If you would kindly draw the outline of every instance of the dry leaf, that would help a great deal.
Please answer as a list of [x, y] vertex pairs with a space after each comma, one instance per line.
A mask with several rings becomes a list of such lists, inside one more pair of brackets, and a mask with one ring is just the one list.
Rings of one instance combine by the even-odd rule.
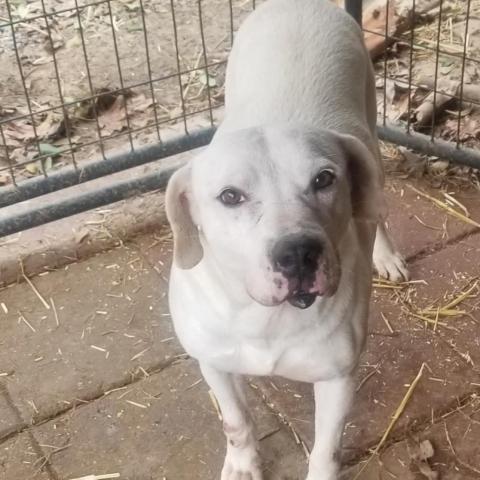
[[75, 118], [79, 120], [94, 119], [96, 115], [100, 118], [103, 112], [110, 110], [114, 105], [118, 97], [127, 97], [131, 96], [131, 92], [127, 89], [124, 93], [112, 92], [106, 88], [101, 88], [96, 91], [97, 98], [96, 96], [93, 100], [87, 100], [77, 103], [73, 116]]
[[13, 114], [17, 111], [17, 108], [13, 106], [1, 105], [0, 106], [0, 117], [7, 116]]
[[39, 172], [40, 166], [38, 160], [37, 162], [33, 162], [26, 165], [25, 164], [25, 169], [29, 174], [33, 175], [37, 175]]
[[[459, 140], [462, 141], [478, 138], [480, 133], [480, 126], [478, 120], [469, 116], [461, 120], [460, 125]], [[445, 123], [442, 129], [442, 136], [447, 139], [457, 140], [458, 128], [458, 118], [449, 118]]]
[[148, 107], [152, 106], [154, 102], [151, 97], [146, 98], [144, 94], [139, 94], [130, 99], [127, 106], [129, 112], [138, 112], [143, 113]]
[[439, 476], [438, 472], [432, 470], [431, 466], [426, 462], [418, 462], [417, 466], [421, 474], [429, 480], [436, 480], [440, 477]]
[[399, 146], [398, 150], [401, 154], [404, 160], [400, 162], [398, 166], [402, 171], [406, 172], [408, 176], [416, 178], [420, 178], [424, 175], [427, 163], [426, 159], [420, 155], [413, 152], [404, 147]]
[[54, 29], [50, 29], [50, 31], [51, 41], [48, 37], [45, 42], [44, 47], [47, 52], [52, 53], [65, 45], [65, 42], [61, 34], [55, 30]]
[[203, 85], [207, 86], [207, 82], [210, 88], [216, 87], [217, 85], [216, 79], [210, 74], [208, 76], [206, 72], [202, 70], [199, 74], [199, 80]]
[[25, 159], [25, 149], [23, 148], [15, 148], [9, 155], [10, 159], [14, 162], [19, 163], [23, 162]]
[[432, 122], [435, 111], [435, 121], [438, 122], [440, 115], [453, 100], [451, 95], [446, 95], [446, 94], [430, 92], [416, 109], [414, 114], [416, 121], [416, 125], [422, 127], [429, 125]]
[[13, 144], [19, 145], [19, 142], [23, 143], [34, 139], [35, 137], [33, 126], [28, 124], [24, 122], [19, 121], [15, 122], [8, 123], [6, 127], [4, 127], [4, 133], [7, 139], [13, 140]]
[[424, 440], [418, 444], [418, 448], [415, 453], [415, 459], [418, 460], [424, 461], [429, 459], [433, 457], [434, 453], [434, 451], [432, 443], [427, 439], [425, 440]]
[[10, 183], [11, 179], [9, 175], [4, 174], [0, 173], [0, 185], [2, 186], [7, 185]]
[[124, 121], [126, 117], [125, 106], [125, 101], [123, 96], [118, 96], [115, 100], [111, 107], [107, 110], [103, 111], [98, 117], [98, 121], [103, 133], [108, 136], [115, 132], [123, 130], [126, 126]]
[[75, 35], [67, 41], [66, 41], [65, 45], [66, 49], [77, 48], [75, 47], [81, 46], [81, 38], [79, 35]]
[[40, 139], [49, 140], [55, 140], [62, 137], [66, 136], [66, 123], [64, 118], [60, 118], [52, 112], [48, 112], [47, 116], [43, 121], [37, 128], [37, 134]]
[[432, 443], [427, 439], [420, 442], [412, 441], [408, 442], [408, 450], [411, 461], [410, 469], [413, 471], [418, 470], [421, 475], [429, 480], [437, 480], [439, 476], [438, 472], [433, 470], [428, 462], [434, 455], [434, 449]]
[[79, 230], [74, 230], [74, 236], [76, 243], [80, 244], [81, 243], [91, 234], [87, 228], [82, 228]]
[[444, 173], [446, 172], [450, 164], [448, 160], [435, 160], [437, 161], [430, 162], [428, 165], [428, 169], [431, 173], [435, 174], [439, 174]]

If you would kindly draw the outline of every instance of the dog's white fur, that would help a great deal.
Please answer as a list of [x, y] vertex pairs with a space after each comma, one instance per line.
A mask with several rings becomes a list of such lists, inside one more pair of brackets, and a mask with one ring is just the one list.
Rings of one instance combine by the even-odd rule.
[[[222, 480], [261, 480], [262, 474], [252, 424], [242, 388], [241, 375], [280, 375], [291, 379], [314, 383], [316, 437], [310, 460], [308, 480], [336, 480], [340, 442], [353, 390], [353, 375], [365, 341], [372, 270], [372, 251], [378, 272], [395, 280], [406, 275], [404, 263], [388, 236], [381, 220], [375, 237], [375, 228], [383, 213], [382, 200], [383, 173], [376, 134], [376, 106], [373, 70], [358, 27], [347, 14], [326, 0], [268, 0], [245, 21], [237, 35], [227, 69], [225, 118], [209, 148], [173, 176], [167, 190], [167, 213], [174, 235], [174, 263], [172, 267], [169, 300], [176, 331], [187, 353], [198, 359], [203, 375], [218, 399], [228, 441]], [[291, 233], [309, 232], [321, 239], [324, 250], [321, 257], [324, 270], [318, 273], [312, 290], [320, 294], [309, 308], [299, 309], [286, 302], [298, 287], [272, 268], [271, 249], [276, 241]], [[308, 188], [318, 169], [328, 169], [336, 173], [335, 185], [313, 193]], [[226, 208], [217, 196], [229, 186], [240, 187], [245, 194], [240, 205]]]

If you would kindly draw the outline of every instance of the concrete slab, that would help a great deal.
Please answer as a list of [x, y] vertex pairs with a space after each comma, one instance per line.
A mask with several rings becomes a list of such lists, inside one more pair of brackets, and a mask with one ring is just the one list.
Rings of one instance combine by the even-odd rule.
[[[404, 480], [417, 480], [421, 478], [440, 478], [444, 480], [471, 480], [478, 479], [480, 475], [480, 464], [478, 450], [480, 443], [480, 404], [478, 396], [472, 396], [466, 404], [461, 406], [450, 415], [419, 433], [406, 440], [397, 443], [388, 448], [378, 456], [374, 457], [368, 464], [364, 461], [354, 468], [346, 469], [344, 476], [344, 480], [355, 478], [358, 473], [358, 480], [368, 480], [380, 478], [398, 478]], [[427, 459], [418, 458], [420, 451], [420, 443], [427, 440], [433, 446], [433, 455]], [[437, 473], [438, 477], [433, 476], [427, 477], [428, 471]]]
[[44, 458], [41, 451], [32, 442], [28, 433], [22, 433], [1, 444], [0, 445], [0, 480], [21, 480], [25, 479], [38, 480], [45, 480], [52, 479], [46, 470], [42, 466], [44, 462]]
[[34, 279], [35, 287], [50, 307], [45, 306], [27, 282], [0, 291], [0, 300], [7, 306], [8, 314], [0, 313], [3, 346], [0, 352], [0, 363], [2, 370], [14, 372], [4, 380], [27, 425], [47, 418], [78, 403], [100, 396], [104, 392], [143, 376], [149, 371], [166, 365], [183, 352], [175, 338], [167, 307], [165, 284], [134, 247], [124, 246], [83, 262], [69, 265], [63, 269]]
[[480, 375], [480, 331], [478, 327], [480, 320], [480, 283], [478, 279], [480, 275], [480, 234], [475, 234], [467, 237], [455, 244], [449, 246], [440, 252], [422, 259], [415, 263], [412, 272], [417, 279], [426, 279], [426, 283], [417, 285], [415, 289], [415, 303], [424, 308], [428, 307], [433, 304], [433, 308], [444, 306], [464, 292], [471, 288], [470, 296], [464, 299], [456, 308], [467, 313], [464, 315], [457, 315], [450, 317], [440, 316], [439, 320], [445, 323], [446, 327], [437, 329], [437, 337], [442, 340], [461, 361], [459, 371], [451, 372], [456, 375], [461, 374], [466, 369], [470, 369]]
[[150, 235], [138, 236], [131, 240], [132, 245], [134, 245], [153, 269], [157, 272], [164, 281], [168, 281], [173, 254], [173, 239], [171, 231], [168, 225], [161, 226], [163, 227], [152, 231]]
[[[421, 196], [411, 189], [408, 185], [445, 202], [445, 198], [440, 190], [429, 187], [425, 182], [412, 180], [408, 182], [394, 180], [390, 180], [386, 187], [386, 196], [388, 207], [388, 224], [399, 249], [405, 257], [410, 258], [422, 252], [438, 250], [449, 242], [468, 233], [478, 231], [478, 229], [449, 215], [443, 210], [437, 207], [429, 200]], [[454, 196], [469, 209], [473, 219], [480, 223], [480, 197], [477, 191], [454, 192]]]
[[5, 383], [0, 378], [0, 439], [5, 437], [20, 429], [23, 423], [21, 419], [18, 418], [18, 415], [12, 407], [8, 392], [7, 392]]
[[[202, 379], [195, 360], [178, 361], [178, 363], [137, 383], [34, 428], [34, 435], [40, 444], [69, 445], [67, 449], [59, 453], [52, 459], [53, 469], [58, 478], [70, 478], [90, 474], [120, 473], [121, 478], [132, 479], [162, 478], [173, 479], [207, 479], [218, 478], [223, 460], [225, 441], [218, 416], [208, 394], [208, 388]], [[305, 458], [301, 449], [285, 431], [265, 405], [250, 392], [249, 397], [257, 424], [257, 430], [266, 462], [266, 470], [271, 472], [269, 479], [299, 478], [305, 468]], [[280, 452], [284, 457], [281, 462], [277, 461]]]

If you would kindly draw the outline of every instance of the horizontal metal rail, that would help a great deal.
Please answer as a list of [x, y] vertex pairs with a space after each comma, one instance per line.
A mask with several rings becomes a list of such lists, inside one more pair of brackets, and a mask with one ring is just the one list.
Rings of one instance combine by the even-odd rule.
[[133, 180], [118, 181], [109, 185], [78, 194], [65, 199], [59, 195], [49, 203], [42, 206], [34, 207], [25, 212], [6, 215], [0, 220], [0, 237], [12, 234], [37, 226], [90, 210], [140, 194], [159, 189], [165, 189], [171, 175], [175, 172], [176, 168], [172, 168], [161, 171], [143, 175]]
[[162, 143], [151, 145], [115, 155], [101, 160], [90, 163], [77, 169], [66, 167], [45, 177], [37, 177], [23, 181], [16, 186], [5, 187], [0, 190], [0, 208], [56, 191], [134, 167], [146, 164], [153, 161], [207, 145], [213, 136], [216, 129], [212, 127], [181, 136]]
[[[175, 169], [143, 175], [133, 180], [114, 182], [110, 185], [97, 188], [65, 199], [60, 197], [45, 205], [31, 208], [26, 212], [10, 214], [0, 219], [0, 237], [14, 233], [125, 199], [133, 195], [165, 188], [169, 178]], [[162, 144], [150, 146], [137, 151], [113, 157], [104, 161], [97, 162], [80, 171], [63, 171], [49, 177], [55, 181], [46, 185], [39, 179], [33, 179], [22, 184], [16, 189], [11, 189], [10, 195], [24, 195], [31, 198], [126, 169], [126, 164], [131, 167], [144, 164], [171, 155], [208, 144], [214, 134], [215, 128], [210, 128]], [[469, 148], [457, 148], [454, 144], [439, 140], [432, 142], [430, 137], [419, 133], [409, 134], [400, 128], [390, 125], [379, 125], [378, 130], [379, 138], [385, 141], [401, 145], [427, 155], [451, 159], [460, 164], [480, 169], [480, 152]], [[14, 204], [13, 197], [5, 197], [1, 196], [2, 201], [9, 199]]]
[[417, 132], [410, 134], [401, 128], [388, 124], [378, 126], [378, 135], [381, 140], [403, 146], [423, 154], [447, 159], [459, 164], [465, 165], [473, 168], [480, 169], [480, 151], [465, 147], [458, 148], [454, 143], [436, 139], [432, 141], [430, 136], [424, 135]]

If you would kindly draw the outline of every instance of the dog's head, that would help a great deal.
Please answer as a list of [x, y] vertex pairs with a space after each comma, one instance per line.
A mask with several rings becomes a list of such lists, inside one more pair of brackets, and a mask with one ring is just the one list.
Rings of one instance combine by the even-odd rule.
[[368, 149], [357, 139], [325, 130], [313, 132], [288, 128], [253, 128], [218, 136], [201, 155], [175, 173], [168, 184], [166, 200], [167, 213], [174, 235], [174, 261], [180, 269], [191, 269], [204, 258], [238, 279], [252, 298], [263, 305], [272, 306], [287, 301], [301, 309], [310, 306], [317, 296], [333, 295], [337, 289], [341, 273], [337, 247], [352, 219], [377, 222], [382, 204], [382, 195], [376, 161]]

